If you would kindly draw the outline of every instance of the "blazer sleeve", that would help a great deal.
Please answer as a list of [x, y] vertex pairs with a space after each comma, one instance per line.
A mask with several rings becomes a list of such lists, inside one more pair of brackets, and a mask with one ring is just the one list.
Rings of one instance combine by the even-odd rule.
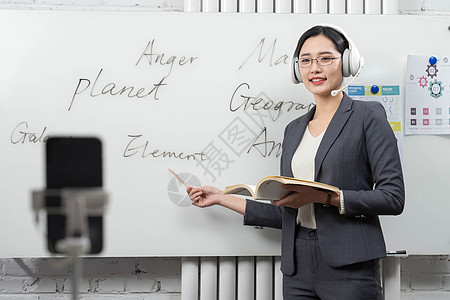
[[351, 216], [364, 214], [371, 215], [398, 215], [403, 211], [405, 198], [404, 193], [404, 186], [402, 170], [397, 144], [397, 141], [390, 125], [387, 121], [385, 110], [380, 103], [374, 102], [365, 108], [364, 125], [364, 136], [368, 158], [374, 184], [373, 190], [343, 190], [345, 210], [345, 214]]
[[244, 218], [244, 225], [262, 226], [280, 229], [282, 228], [282, 217], [281, 208], [274, 205], [268, 203], [264, 203], [252, 200], [247, 200]]

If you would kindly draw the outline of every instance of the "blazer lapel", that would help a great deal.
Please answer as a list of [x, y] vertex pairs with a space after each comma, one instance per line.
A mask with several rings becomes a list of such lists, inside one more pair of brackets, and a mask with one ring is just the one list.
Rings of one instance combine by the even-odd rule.
[[290, 171], [285, 174], [280, 174], [283, 176], [288, 176], [292, 177], [293, 175], [291, 164], [292, 158], [294, 154], [297, 149], [300, 142], [306, 129], [307, 125], [312, 118], [314, 114], [315, 110], [315, 106], [304, 115], [296, 120], [292, 129], [293, 134], [289, 135], [289, 139], [287, 144], [285, 146], [285, 151], [283, 160], [286, 164], [290, 164], [284, 166], [284, 169]]
[[325, 133], [317, 151], [315, 159], [315, 173], [314, 177], [316, 181], [318, 176], [322, 164], [324, 159], [330, 148], [342, 130], [352, 112], [352, 104], [353, 100], [348, 96], [344, 93], [343, 98], [328, 127]]

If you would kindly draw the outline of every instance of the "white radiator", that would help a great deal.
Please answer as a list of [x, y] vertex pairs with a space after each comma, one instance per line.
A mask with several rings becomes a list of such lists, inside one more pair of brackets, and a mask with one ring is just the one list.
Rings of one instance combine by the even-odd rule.
[[182, 277], [181, 300], [282, 300], [282, 274], [280, 270], [280, 257], [265, 256], [263, 257], [186, 257], [182, 259]]
[[184, 12], [222, 12], [259, 13], [301, 13], [308, 14], [312, 13], [333, 14], [399, 14], [399, 0], [184, 0]]

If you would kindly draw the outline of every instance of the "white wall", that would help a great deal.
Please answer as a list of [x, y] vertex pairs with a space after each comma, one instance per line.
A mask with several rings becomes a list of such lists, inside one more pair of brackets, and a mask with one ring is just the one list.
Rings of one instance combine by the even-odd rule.
[[[84, 260], [84, 274], [81, 283], [81, 299], [168, 300], [180, 299], [181, 265], [181, 258], [89, 258]], [[71, 299], [70, 267], [61, 259], [49, 258], [0, 259], [0, 300], [19, 300]], [[402, 300], [439, 300], [450, 299], [450, 256], [413, 256], [402, 260]], [[183, 0], [137, 0], [133, 1], [115, 0], [8, 0], [0, 0], [0, 9], [42, 9], [65, 10], [79, 10], [160, 11], [164, 10], [177, 11], [183, 11]], [[450, 0], [399, 0], [399, 7], [402, 14], [450, 14]]]
[[[80, 281], [80, 299], [102, 299], [145, 300], [149, 299], [160, 300], [179, 300], [181, 284], [181, 258], [85, 258], [83, 262], [83, 277]], [[72, 290], [71, 271], [68, 260], [57, 258], [27, 258], [25, 259], [0, 259], [0, 300], [16, 300], [72, 299]]]
[[[147, 11], [182, 11], [184, 6], [184, 0], [76, 0], [0, 0], [0, 9], [41, 9], [64, 10], [124, 10], [128, 11], [132, 10]], [[450, 14], [450, 1], [446, 0], [387, 0], [390, 1], [398, 1], [398, 5], [399, 9], [402, 14]]]
[[399, 0], [399, 8], [402, 14], [450, 14], [450, 1], [446, 0]]
[[183, 0], [0, 0], [0, 9], [38, 9], [61, 10], [101, 10], [134, 11], [132, 10], [141, 11], [183, 11]]
[[412, 256], [402, 260], [401, 266], [401, 278], [402, 300], [439, 300], [450, 299], [450, 256]]

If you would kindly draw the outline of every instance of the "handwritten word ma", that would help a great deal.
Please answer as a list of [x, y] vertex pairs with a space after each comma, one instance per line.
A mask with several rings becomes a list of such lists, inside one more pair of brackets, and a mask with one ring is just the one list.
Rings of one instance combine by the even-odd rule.
[[[268, 62], [270, 67], [272, 67], [278, 65], [282, 63], [284, 64], [288, 64], [289, 62], [289, 56], [285, 54], [281, 55], [279, 58], [275, 59], [275, 51], [277, 40], [278, 39], [274, 39], [274, 40], [270, 46], [268, 46], [268, 49], [265, 49], [265, 38], [264, 39], [263, 37], [257, 46], [250, 54], [241, 65], [239, 68], [239, 71], [253, 56], [254, 58], [259, 49], [259, 52], [257, 56], [257, 61], [258, 63], [262, 63], [264, 61]], [[265, 59], [270, 52], [270, 56], [269, 60]], [[263, 54], [264, 49], [265, 53]]]

